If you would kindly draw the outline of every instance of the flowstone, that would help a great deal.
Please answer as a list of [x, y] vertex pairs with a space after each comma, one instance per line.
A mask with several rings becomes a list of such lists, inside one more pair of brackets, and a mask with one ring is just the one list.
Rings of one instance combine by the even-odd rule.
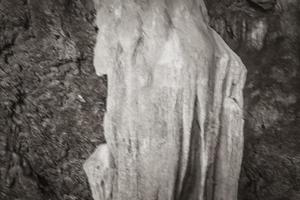
[[225, 43], [216, 32], [209, 27], [206, 9], [202, 0], [159, 0], [149, 1], [117, 0], [95, 0], [97, 15], [96, 22], [99, 28], [95, 50], [94, 64], [98, 75], [107, 74], [108, 84], [107, 110], [104, 122], [106, 144], [100, 146], [84, 165], [95, 200], [236, 200], [243, 147], [243, 89], [247, 70], [239, 58]]

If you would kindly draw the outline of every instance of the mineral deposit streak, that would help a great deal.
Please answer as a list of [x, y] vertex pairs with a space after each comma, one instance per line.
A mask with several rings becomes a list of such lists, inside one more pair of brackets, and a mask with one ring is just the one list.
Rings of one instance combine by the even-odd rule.
[[217, 33], [208, 26], [208, 18], [205, 6], [202, 0], [142, 0], [138, 1], [128, 0], [95, 0], [97, 15], [96, 22], [99, 29], [95, 50], [94, 65], [98, 75], [107, 74], [108, 82], [107, 108], [104, 125], [107, 144], [100, 145], [84, 165], [95, 200], [236, 200], [243, 147], [243, 92], [246, 70], [240, 59], [225, 43]]

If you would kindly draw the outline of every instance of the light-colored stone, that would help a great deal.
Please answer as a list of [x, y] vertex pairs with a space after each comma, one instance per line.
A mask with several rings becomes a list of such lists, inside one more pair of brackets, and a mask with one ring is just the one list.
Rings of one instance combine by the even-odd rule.
[[258, 19], [248, 24], [248, 31], [246, 41], [248, 45], [250, 48], [254, 48], [257, 50], [258, 50], [262, 49], [264, 44], [266, 35], [268, 31], [268, 27], [267, 24], [266, 19]]
[[[85, 167], [95, 200], [236, 200], [243, 145], [243, 97], [242, 92], [245, 80], [246, 70], [240, 59], [207, 24], [208, 19], [203, 0], [142, 0], [138, 1], [128, 0], [96, 0], [97, 17], [96, 21], [99, 28], [95, 50], [94, 66], [98, 75], [107, 74], [108, 82], [107, 110], [104, 123], [107, 146], [103, 154], [97, 150], [87, 162]], [[110, 189], [101, 189], [101, 179]], [[109, 159], [113, 159], [114, 165], [107, 164]], [[99, 164], [99, 171], [95, 170]]]
[[93, 197], [96, 200], [96, 199], [107, 200], [111, 200], [113, 189], [114, 184], [115, 168], [110, 152], [106, 144], [100, 144], [95, 151], [88, 159], [84, 164], [83, 167], [88, 177]]

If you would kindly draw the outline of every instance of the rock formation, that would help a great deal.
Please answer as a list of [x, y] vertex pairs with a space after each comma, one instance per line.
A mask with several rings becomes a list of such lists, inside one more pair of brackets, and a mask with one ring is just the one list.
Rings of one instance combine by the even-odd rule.
[[100, 146], [84, 165], [95, 200], [233, 200], [237, 199], [238, 181], [243, 149], [243, 96], [242, 92], [245, 80], [246, 69], [240, 59], [208, 25], [206, 9], [202, 0], [187, 1], [175, 0], [156, 1], [108, 0], [96, 1], [97, 17], [96, 21], [99, 29], [95, 50], [94, 63], [97, 75], [107, 74], [108, 84], [107, 110], [104, 122], [106, 144]]
[[263, 9], [266, 10], [268, 10], [274, 8], [276, 4], [276, 0], [248, 0], [251, 2]]
[[[0, 0], [0, 184], [0, 200], [39, 200], [43, 199], [60, 200], [93, 200], [82, 165], [98, 145], [104, 142], [102, 122], [106, 106], [106, 76], [96, 77], [93, 65], [93, 54], [96, 32], [94, 20], [95, 12], [93, 2], [89, 0]], [[244, 91], [245, 144], [241, 174], [239, 184], [239, 200], [300, 200], [300, 133], [299, 111], [300, 59], [300, 22], [299, 18], [300, 0], [207, 0], [206, 4], [210, 17], [210, 24], [240, 57], [247, 67], [247, 79]], [[276, 2], [275, 6], [267, 10], [258, 5], [263, 1]]]
[[95, 76], [93, 64], [93, 50], [95, 42], [94, 6], [91, 0], [68, 1], [64, 0], [2, 0], [0, 4], [0, 200], [92, 200], [91, 193], [88, 188], [87, 178], [81, 165], [97, 146], [104, 141], [101, 121], [102, 121], [105, 108], [106, 90], [106, 78]]
[[300, 8], [300, 0], [290, 0], [264, 1], [268, 2], [276, 2], [276, 6], [270, 10], [263, 10], [256, 5], [248, 1], [232, 0], [227, 1], [207, 0], [207, 7], [209, 11], [211, 25], [240, 57], [247, 67], [247, 79], [244, 91], [245, 144], [242, 168], [239, 185], [239, 200], [300, 200], [300, 133], [299, 102], [300, 92], [299, 88], [300, 82], [300, 22], [299, 18]]

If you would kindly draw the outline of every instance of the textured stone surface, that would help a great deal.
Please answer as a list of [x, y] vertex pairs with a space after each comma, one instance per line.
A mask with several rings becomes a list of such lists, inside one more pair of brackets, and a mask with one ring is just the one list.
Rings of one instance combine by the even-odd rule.
[[[97, 74], [107, 74], [108, 82], [107, 110], [104, 123], [104, 133], [114, 166], [110, 169], [104, 164], [106, 159], [97, 150], [85, 165], [95, 200], [111, 199], [116, 200], [198, 200], [237, 199], [238, 182], [243, 150], [243, 97], [242, 92], [246, 76], [246, 69], [240, 59], [208, 25], [208, 17], [203, 1], [156, 1], [150, 2], [108, 0], [97, 3], [97, 24], [99, 28], [95, 50], [94, 64]], [[107, 179], [103, 178], [109, 170], [115, 171], [113, 182], [111, 176]], [[100, 177], [93, 175], [94, 170], [98, 172]]]
[[[101, 125], [106, 95], [105, 78], [96, 78], [92, 63], [95, 34], [95, 26], [92, 22], [95, 11], [91, 0], [0, 0], [0, 156], [0, 200], [42, 200], [49, 199], [56, 200], [73, 199], [88, 200], [92, 199], [81, 164], [104, 139]], [[300, 199], [299, 110], [299, 34], [299, 10], [299, 0], [278, 0], [274, 8], [265, 11], [247, 0], [208, 0], [207, 3], [212, 26], [238, 54], [246, 65], [248, 70], [245, 94], [245, 149], [239, 193], [239, 200], [296, 200]], [[251, 30], [255, 30], [257, 40], [251, 40]], [[64, 65], [66, 57], [71, 59]]]
[[259, 7], [265, 10], [267, 10], [271, 9], [275, 7], [277, 1], [275, 0], [250, 0], [248, 1]]
[[0, 5], [0, 200], [83, 200], [92, 199], [82, 167], [83, 162], [100, 142], [104, 140], [101, 134], [102, 130], [101, 123], [105, 105], [106, 88], [105, 79], [96, 77], [92, 63], [95, 32], [93, 4], [89, 1], [48, 1], [32, 0], [28, 1], [14, 0], [1, 0]]
[[83, 166], [86, 173], [88, 177], [93, 196], [93, 199], [101, 199], [105, 200], [112, 199], [113, 193], [113, 188], [114, 184], [113, 184], [116, 177], [116, 173], [114, 161], [107, 144], [102, 144], [97, 147], [97, 148], [94, 153], [90, 156]]
[[230, 0], [225, 3], [209, 0], [207, 4], [211, 18], [211, 24], [234, 50], [240, 55], [248, 70], [247, 80], [245, 88], [245, 147], [239, 193], [239, 199], [244, 200], [296, 200], [300, 199], [300, 132], [299, 109], [300, 79], [299, 75], [300, 67], [299, 57], [300, 47], [300, 2], [296, 0], [278, 1], [273, 11], [263, 11], [252, 4], [248, 4], [247, 1], [240, 1]]

